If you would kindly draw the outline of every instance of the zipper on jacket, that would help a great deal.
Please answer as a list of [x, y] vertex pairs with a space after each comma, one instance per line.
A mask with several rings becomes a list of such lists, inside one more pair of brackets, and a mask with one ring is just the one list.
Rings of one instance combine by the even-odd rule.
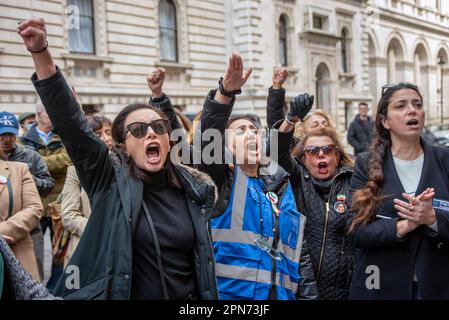
[[325, 205], [326, 214], [323, 235], [323, 239], [321, 248], [320, 255], [319, 263], [316, 277], [316, 281], [318, 282], [320, 275], [323, 260], [324, 256], [325, 245], [327, 236], [327, 230], [329, 214], [329, 210], [330, 210], [329, 206], [331, 195], [333, 194], [334, 184], [336, 179], [339, 175], [343, 173], [344, 172], [338, 172], [334, 177], [331, 185], [331, 189], [329, 193], [328, 200]]
[[325, 205], [326, 211], [326, 215], [324, 228], [322, 245], [321, 248], [319, 263], [318, 268], [316, 279], [316, 281], [318, 281], [320, 276], [321, 268], [323, 260], [325, 246], [327, 234], [327, 228], [329, 213], [329, 202], [326, 202], [326, 207]]
[[[267, 300], [273, 300], [277, 299], [276, 277], [277, 271], [277, 263], [275, 258], [271, 256], [271, 267], [272, 265], [270, 281], [271, 283]], [[270, 205], [271, 216], [273, 225], [274, 221], [273, 235], [273, 240], [272, 247], [276, 252], [277, 248], [279, 239], [279, 217], [273, 213]], [[262, 207], [262, 203], [259, 192], [257, 194], [259, 203], [260, 221], [261, 235], [263, 238], [263, 224]], [[268, 189], [264, 181], [262, 180], [264, 187], [262, 191], [266, 194], [268, 194]], [[275, 220], [273, 221], [273, 215], [275, 216]], [[281, 198], [282, 199], [284, 194], [283, 194]]]

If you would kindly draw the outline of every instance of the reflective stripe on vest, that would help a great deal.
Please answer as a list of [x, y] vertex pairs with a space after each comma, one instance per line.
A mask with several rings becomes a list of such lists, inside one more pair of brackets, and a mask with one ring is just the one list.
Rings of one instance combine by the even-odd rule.
[[[247, 281], [254, 281], [256, 278], [258, 283], [271, 284], [271, 271], [264, 270], [224, 264], [216, 263], [216, 276], [237, 279]], [[298, 284], [290, 279], [290, 276], [276, 272], [276, 285], [281, 286], [294, 292], [295, 293], [297, 292]]]
[[[212, 238], [214, 242], [218, 241], [239, 243], [251, 245], [255, 245], [256, 240], [259, 235], [254, 232], [234, 229], [212, 229]], [[285, 244], [281, 241], [278, 242], [278, 251], [284, 254], [288, 259], [296, 262], [300, 262], [300, 256], [302, 247], [303, 237], [299, 237], [299, 243], [295, 249], [293, 249], [289, 246]], [[300, 217], [301, 221], [299, 235], [302, 235], [305, 225], [305, 218], [302, 214]], [[274, 239], [273, 237], [268, 237], [267, 241], [270, 243], [273, 243]]]
[[[278, 262], [278, 266], [276, 272], [276, 285], [292, 291], [289, 295], [290, 299], [297, 291], [299, 274], [299, 266], [305, 222], [305, 217], [297, 212], [295, 203], [293, 197], [293, 193], [289, 184], [285, 192], [291, 193], [291, 200], [285, 202], [285, 206], [288, 206], [290, 213], [284, 212], [279, 213], [279, 222], [283, 221], [285, 226], [292, 226], [292, 229], [281, 228], [276, 252], [280, 253], [281, 259], [287, 259], [282, 262]], [[211, 223], [212, 229], [212, 238], [214, 242], [214, 249], [220, 250], [215, 253], [219, 256], [221, 245], [231, 246], [234, 244], [252, 246], [247, 249], [252, 250], [257, 247], [256, 241], [260, 236], [260, 231], [255, 232], [247, 230], [243, 230], [243, 225], [249, 185], [249, 179], [237, 165], [235, 168], [235, 177], [230, 207], [232, 207], [230, 225], [230, 229], [220, 228], [214, 227], [214, 223]], [[240, 266], [236, 263], [228, 264], [217, 261], [216, 266], [216, 276], [220, 277], [254, 282], [269, 286], [271, 283], [271, 270], [267, 270], [260, 268], [252, 268], [245, 266]], [[259, 248], [262, 253], [262, 259], [271, 259], [266, 252]], [[274, 241], [274, 237], [263, 237], [271, 245]], [[262, 194], [260, 200], [267, 201], [265, 194]], [[254, 213], [254, 218], [259, 222], [258, 214]], [[288, 270], [296, 273], [294, 274], [288, 274]], [[281, 263], [285, 267], [281, 270]], [[229, 214], [229, 206], [226, 210]], [[236, 257], [235, 263], [238, 261], [238, 257]], [[286, 265], [290, 266], [285, 270]], [[296, 265], [298, 268], [291, 268]], [[292, 237], [295, 234], [297, 238]]]

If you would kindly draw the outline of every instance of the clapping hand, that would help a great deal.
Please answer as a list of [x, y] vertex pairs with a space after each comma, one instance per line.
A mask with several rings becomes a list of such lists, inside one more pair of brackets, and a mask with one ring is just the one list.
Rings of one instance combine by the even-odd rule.
[[409, 194], [403, 193], [402, 196], [409, 201], [409, 203], [402, 201], [398, 199], [394, 199], [395, 207], [398, 212], [399, 216], [412, 222], [419, 225], [427, 225], [429, 226], [435, 223], [436, 219], [436, 214], [433, 208], [433, 197], [435, 196], [435, 192], [433, 188], [427, 188], [424, 192], [419, 195], [415, 197], [414, 194]]

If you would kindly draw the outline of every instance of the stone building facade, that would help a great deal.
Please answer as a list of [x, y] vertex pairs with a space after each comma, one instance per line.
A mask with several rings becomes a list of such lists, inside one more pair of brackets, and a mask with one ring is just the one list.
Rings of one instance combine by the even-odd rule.
[[316, 106], [328, 110], [340, 130], [344, 131], [356, 112], [358, 103], [363, 100], [375, 107], [383, 84], [405, 80], [418, 83], [423, 92], [430, 124], [449, 119], [449, 1], [441, 0], [153, 0], [0, 0], [0, 109], [19, 113], [33, 110], [36, 95], [29, 79], [33, 70], [32, 61], [15, 31], [18, 20], [34, 16], [42, 16], [47, 20], [49, 45], [56, 61], [79, 94], [87, 112], [102, 112], [112, 118], [125, 104], [147, 101], [149, 94], [145, 77], [154, 67], [161, 66], [167, 70], [165, 90], [175, 104], [187, 112], [196, 113], [201, 109], [206, 93], [217, 85], [217, 80], [224, 73], [229, 55], [233, 52], [241, 53], [245, 66], [251, 66], [255, 69], [235, 107], [237, 112], [254, 112], [265, 118], [266, 97], [274, 69], [286, 65], [290, 75], [286, 85], [288, 99], [305, 90], [316, 95]]

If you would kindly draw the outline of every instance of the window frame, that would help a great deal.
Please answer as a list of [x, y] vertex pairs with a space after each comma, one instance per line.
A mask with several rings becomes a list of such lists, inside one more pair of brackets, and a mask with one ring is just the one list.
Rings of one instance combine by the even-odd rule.
[[[69, 54], [74, 54], [97, 55], [96, 40], [95, 23], [95, 15], [94, 0], [88, 0], [86, 1], [90, 1], [91, 12], [91, 16], [86, 15], [81, 13], [80, 9], [79, 15], [80, 21], [82, 17], [87, 18], [85, 17], [90, 18], [91, 22], [91, 26], [92, 44], [92, 52], [78, 51], [72, 50], [70, 44], [70, 30], [68, 30], [68, 44]], [[71, 0], [67, 0], [67, 5], [70, 5], [69, 2]], [[78, 33], [81, 30], [77, 30]]]
[[341, 33], [341, 48], [340, 52], [341, 58], [341, 64], [342, 72], [346, 74], [350, 71], [348, 62], [348, 33], [346, 29], [347, 28], [342, 28]]
[[[178, 31], [178, 17], [177, 8], [175, 2], [171, 0], [160, 0], [158, 5], [158, 9], [159, 39], [159, 57], [160, 61], [164, 62], [179, 63], [179, 54]], [[161, 45], [160, 45], [162, 41], [162, 30], [168, 30], [172, 32], [174, 31], [174, 39], [175, 49], [174, 47], [175, 53], [174, 51], [175, 58], [174, 60], [170, 59], [168, 59], [162, 55]], [[172, 9], [174, 14], [174, 29], [173, 27], [171, 28], [163, 27], [161, 23], [161, 11], [160, 9], [162, 1], [163, 1], [167, 2]]]
[[[278, 30], [279, 34], [278, 36], [279, 56], [279, 62], [283, 67], [288, 66], [289, 61], [288, 56], [288, 31], [287, 20], [283, 14], [281, 14], [279, 20], [279, 26]], [[282, 53], [281, 55], [282, 51], [281, 49], [283, 49], [283, 56]]]

